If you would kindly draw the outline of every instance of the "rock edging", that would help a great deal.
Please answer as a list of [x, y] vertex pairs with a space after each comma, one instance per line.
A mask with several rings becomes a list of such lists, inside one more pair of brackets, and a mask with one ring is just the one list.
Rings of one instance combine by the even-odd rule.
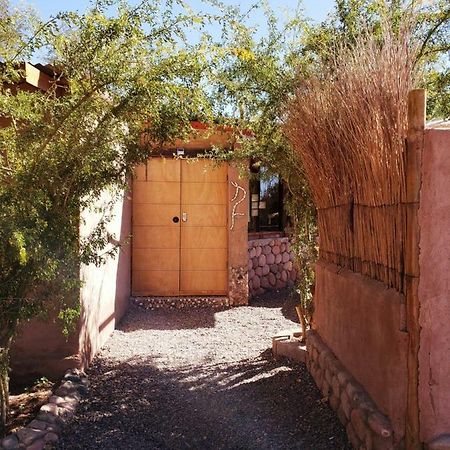
[[389, 419], [379, 411], [376, 405], [363, 388], [344, 367], [315, 331], [309, 330], [306, 338], [307, 352], [307, 367], [324, 397], [328, 399], [331, 408], [336, 412], [339, 419], [346, 429], [348, 439], [354, 448], [360, 450], [394, 450], [394, 432]]
[[60, 385], [49, 399], [48, 403], [42, 406], [36, 418], [23, 428], [18, 431], [7, 436], [2, 439], [0, 445], [0, 450], [16, 450], [20, 449], [31, 450], [41, 450], [52, 447], [58, 440], [61, 433], [64, 422], [73, 415], [82, 397], [88, 393], [88, 382], [86, 374], [78, 369], [70, 369], [65, 374]]

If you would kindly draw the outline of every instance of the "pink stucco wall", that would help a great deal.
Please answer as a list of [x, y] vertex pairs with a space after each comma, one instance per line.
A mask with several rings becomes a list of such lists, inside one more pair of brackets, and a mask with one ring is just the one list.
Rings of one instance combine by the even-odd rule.
[[[30, 379], [42, 375], [54, 378], [59, 377], [66, 369], [83, 366], [91, 360], [95, 353], [105, 341], [127, 309], [129, 299], [131, 256], [129, 245], [125, 244], [115, 258], [111, 258], [102, 266], [89, 265], [80, 267], [80, 275], [83, 283], [80, 293], [81, 313], [77, 328], [67, 339], [63, 336], [60, 322], [56, 319], [57, 313], [50, 313], [47, 318], [34, 319], [22, 325], [13, 347], [11, 357], [12, 377], [18, 380]], [[115, 240], [126, 242], [131, 232], [131, 202], [127, 195], [121, 195], [114, 204], [111, 211], [113, 218], [108, 227]], [[85, 237], [101, 217], [95, 211], [84, 211], [81, 215], [80, 235]], [[109, 204], [112, 195], [105, 191], [95, 207]]]
[[407, 376], [406, 356], [407, 352], [407, 334], [401, 331], [404, 298], [399, 292], [385, 287], [382, 283], [327, 263], [318, 263], [316, 269], [315, 307], [313, 328], [347, 369], [366, 390], [381, 411], [389, 417], [394, 428], [396, 442], [404, 436]]
[[78, 333], [73, 333], [67, 340], [63, 337], [61, 324], [56, 318], [56, 314], [50, 314], [48, 318], [36, 319], [23, 323], [20, 328], [11, 350], [11, 361], [10, 365], [12, 370], [11, 377], [15, 382], [26, 382], [35, 380], [38, 376], [46, 376], [50, 378], [58, 378], [66, 369], [80, 366], [80, 360], [78, 354]]
[[[82, 365], [88, 364], [95, 354], [110, 335], [128, 308], [130, 295], [131, 259], [130, 239], [131, 235], [131, 199], [128, 193], [121, 194], [109, 210], [112, 194], [106, 191], [94, 207], [112, 215], [112, 219], [108, 225], [108, 231], [113, 235], [111, 247], [115, 244], [122, 243], [121, 249], [117, 256], [109, 259], [106, 263], [98, 267], [93, 264], [81, 267], [80, 276], [82, 283], [81, 294], [81, 309], [79, 343], [79, 348]], [[98, 222], [102, 215], [92, 211], [84, 211], [81, 216], [80, 237], [86, 236]]]
[[420, 237], [420, 275], [419, 290], [421, 334], [419, 356], [419, 390], [421, 437], [424, 442], [428, 442], [439, 435], [450, 432], [450, 129], [426, 129], [422, 165], [422, 182], [419, 215]]

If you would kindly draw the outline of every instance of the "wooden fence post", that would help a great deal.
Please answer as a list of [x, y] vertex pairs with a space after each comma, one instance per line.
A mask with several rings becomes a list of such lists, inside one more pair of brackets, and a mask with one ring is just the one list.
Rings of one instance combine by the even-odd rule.
[[407, 361], [408, 369], [407, 405], [406, 428], [405, 432], [406, 448], [410, 450], [418, 450], [423, 448], [420, 439], [420, 433], [418, 387], [418, 373], [419, 369], [418, 356], [420, 341], [420, 331], [419, 320], [420, 304], [418, 296], [419, 272], [419, 231], [418, 216], [421, 182], [421, 170], [425, 123], [426, 93], [422, 88], [410, 91], [408, 99], [408, 128], [406, 152], [406, 220], [405, 253], [404, 257], [405, 265], [406, 324], [409, 337]]

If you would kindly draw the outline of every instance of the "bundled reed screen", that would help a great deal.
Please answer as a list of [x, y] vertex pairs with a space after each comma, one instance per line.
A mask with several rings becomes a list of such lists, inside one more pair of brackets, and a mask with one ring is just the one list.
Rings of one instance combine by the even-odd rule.
[[350, 269], [386, 283], [390, 287], [403, 291], [404, 266], [403, 262], [406, 212], [405, 197], [405, 141], [407, 133], [407, 97], [412, 85], [412, 73], [414, 54], [407, 32], [396, 34], [385, 29], [383, 38], [368, 34], [360, 39], [353, 48], [337, 50], [335, 61], [329, 65], [324, 73], [304, 80], [287, 109], [285, 131], [298, 155], [308, 180], [317, 210], [320, 241], [320, 259]]

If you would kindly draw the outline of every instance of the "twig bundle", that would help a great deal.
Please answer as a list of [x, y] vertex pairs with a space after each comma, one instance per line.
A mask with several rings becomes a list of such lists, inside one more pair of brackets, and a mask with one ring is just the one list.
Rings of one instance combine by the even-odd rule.
[[285, 131], [293, 146], [300, 156], [318, 212], [320, 243], [320, 258], [382, 281], [402, 292], [405, 198], [405, 140], [407, 132], [407, 95], [413, 84], [412, 78], [415, 52], [406, 28], [396, 32], [385, 25], [381, 37], [367, 32], [351, 47], [338, 50], [334, 61], [324, 73], [305, 80], [287, 109]]

